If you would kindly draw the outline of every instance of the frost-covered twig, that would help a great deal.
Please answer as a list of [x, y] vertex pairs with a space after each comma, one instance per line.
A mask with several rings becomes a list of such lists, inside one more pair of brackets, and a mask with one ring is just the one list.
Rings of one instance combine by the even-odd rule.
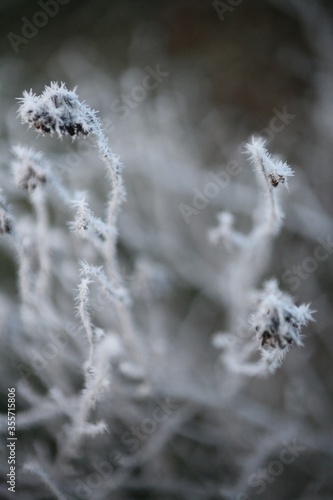
[[278, 159], [273, 158], [265, 148], [265, 140], [258, 138], [253, 138], [251, 143], [247, 144], [245, 151], [249, 156], [250, 161], [254, 168], [260, 184], [263, 188], [265, 199], [255, 212], [256, 216], [252, 229], [248, 234], [243, 234], [233, 228], [234, 217], [226, 212], [219, 215], [219, 223], [217, 227], [209, 231], [209, 239], [216, 244], [221, 238], [229, 249], [234, 248], [236, 253], [235, 261], [232, 265], [229, 272], [229, 300], [228, 309], [230, 329], [235, 330], [240, 317], [244, 317], [248, 308], [248, 296], [250, 292], [257, 284], [267, 265], [270, 253], [270, 243], [280, 230], [283, 218], [283, 213], [279, 205], [277, 191], [282, 183], [288, 187], [287, 180], [293, 173], [289, 166]]
[[76, 210], [75, 220], [68, 223], [70, 230], [75, 233], [81, 238], [90, 240], [95, 246], [99, 250], [105, 251], [105, 243], [110, 234], [116, 232], [116, 229], [106, 224], [100, 219], [93, 214], [89, 207], [88, 203], [85, 198], [84, 193], [79, 199], [71, 202], [71, 206]]
[[32, 299], [31, 293], [31, 289], [30, 268], [23, 243], [15, 232], [14, 219], [6, 199], [1, 190], [0, 191], [0, 235], [6, 235], [10, 237], [16, 249], [18, 257], [18, 272], [19, 290], [21, 297], [22, 303], [30, 303]]
[[234, 216], [228, 212], [220, 212], [217, 216], [218, 222], [217, 226], [209, 230], [208, 235], [209, 240], [212, 244], [216, 245], [219, 241], [223, 241], [224, 244], [228, 250], [232, 250], [234, 248], [240, 248], [245, 247], [248, 242], [247, 236], [239, 232], [234, 229]]
[[247, 144], [246, 151], [259, 179], [265, 190], [267, 199], [267, 209], [263, 208], [262, 221], [258, 226], [253, 228], [251, 235], [252, 238], [259, 237], [263, 237], [266, 233], [274, 235], [278, 233], [281, 227], [284, 215], [279, 204], [276, 189], [280, 184], [284, 184], [288, 189], [288, 177], [294, 176], [294, 173], [287, 163], [283, 162], [279, 159], [272, 157], [265, 148], [265, 140], [258, 138], [253, 138], [251, 143]]
[[[60, 85], [53, 81], [50, 86], [46, 86], [43, 93], [39, 96], [31, 92], [24, 92], [19, 110], [19, 114], [23, 123], [28, 123], [30, 127], [34, 126], [39, 133], [57, 133], [58, 136], [69, 135], [75, 139], [80, 133], [84, 135], [92, 134], [95, 138], [100, 157], [106, 165], [111, 182], [111, 190], [109, 200], [107, 221], [108, 227], [116, 227], [118, 214], [120, 206], [125, 197], [125, 191], [122, 180], [121, 171], [121, 164], [118, 158], [111, 149], [95, 111], [91, 110], [86, 104], [78, 99], [75, 88], [71, 91], [67, 89], [64, 83]], [[110, 276], [119, 278], [115, 256], [116, 250], [117, 233], [109, 233], [107, 241], [106, 259]]]
[[[104, 247], [104, 256], [107, 273], [115, 289], [124, 288], [123, 281], [119, 271], [116, 256], [117, 231], [115, 230], [120, 206], [125, 198], [125, 191], [122, 180], [121, 171], [121, 163], [109, 146], [100, 121], [97, 116], [95, 111], [91, 110], [85, 103], [80, 101], [76, 93], [76, 87], [71, 91], [67, 89], [64, 83], [60, 85], [53, 81], [50, 86], [46, 86], [42, 94], [38, 96], [32, 92], [24, 92], [20, 102], [19, 114], [22, 122], [34, 127], [39, 133], [56, 133], [60, 138], [64, 135], [69, 135], [75, 139], [79, 134], [86, 135], [90, 134], [94, 136], [99, 150], [99, 155], [106, 166], [108, 175], [111, 181], [111, 187], [108, 205], [107, 224], [108, 230], [92, 217], [84, 203], [78, 209], [85, 211], [94, 230], [101, 230], [106, 239]], [[116, 306], [124, 337], [129, 338], [131, 345], [135, 346], [134, 355], [136, 359], [141, 365], [144, 363], [143, 356], [128, 308], [124, 303], [118, 303]], [[82, 218], [74, 223], [74, 227], [77, 222], [82, 225]]]
[[23, 469], [24, 472], [32, 474], [39, 478], [39, 479], [50, 492], [55, 499], [59, 500], [66, 500], [66, 498], [55, 484], [49, 477], [47, 473], [41, 468], [40, 464], [34, 461], [30, 461], [25, 463]]
[[106, 275], [104, 271], [103, 266], [95, 266], [91, 265], [84, 261], [79, 261], [81, 268], [81, 274], [90, 278], [97, 281], [101, 285], [103, 293], [104, 291], [111, 301], [119, 302], [130, 303], [130, 299], [127, 290], [124, 288], [115, 289], [110, 281]]
[[265, 148], [265, 140], [258, 138], [252, 138], [252, 142], [247, 144], [244, 152], [249, 155], [249, 159], [254, 168], [259, 182], [263, 189], [265, 197], [265, 204], [261, 204], [256, 213], [258, 219], [248, 235], [243, 235], [233, 229], [234, 218], [230, 213], [222, 212], [218, 217], [219, 225], [214, 229], [209, 231], [209, 236], [212, 242], [216, 243], [223, 238], [227, 243], [236, 245], [249, 247], [258, 243], [259, 239], [271, 237], [277, 234], [281, 227], [284, 215], [280, 206], [277, 194], [277, 187], [282, 184], [288, 189], [288, 178], [294, 175], [292, 169], [284, 162], [271, 156]]
[[218, 217], [219, 223], [217, 227], [209, 231], [208, 235], [211, 242], [215, 244], [222, 240], [229, 250], [234, 249], [235, 256], [229, 270], [228, 279], [228, 303], [229, 327], [232, 332], [238, 328], [239, 318], [246, 316], [248, 309], [248, 296], [252, 289], [256, 287], [261, 276], [264, 272], [269, 260], [271, 242], [280, 230], [283, 218], [283, 213], [279, 203], [277, 190], [281, 184], [288, 186], [287, 179], [294, 174], [289, 166], [278, 159], [272, 157], [265, 148], [265, 140], [258, 138], [253, 138], [251, 143], [247, 144], [244, 152], [248, 154], [251, 163], [254, 167], [259, 182], [263, 189], [264, 199], [255, 212], [255, 218], [251, 229], [248, 234], [243, 234], [233, 228], [234, 220], [233, 215], [223, 212]]
[[90, 278], [86, 276], [82, 276], [80, 282], [78, 286], [78, 294], [76, 298], [78, 316], [80, 317], [85, 331], [88, 343], [89, 349], [88, 354], [88, 358], [85, 365], [86, 379], [89, 380], [89, 377], [93, 376], [94, 371], [93, 366], [93, 360], [95, 345], [95, 338], [94, 329], [92, 325], [91, 318], [89, 312], [89, 286], [92, 282]]
[[75, 410], [71, 415], [71, 424], [67, 431], [67, 440], [61, 451], [62, 457], [67, 458], [74, 455], [76, 452], [82, 436], [88, 436], [93, 437], [102, 433], [108, 432], [108, 427], [104, 420], [100, 420], [94, 423], [88, 421], [90, 412], [98, 402], [105, 398], [109, 391], [111, 385], [110, 362], [113, 358], [117, 359], [119, 355], [119, 345], [112, 335], [105, 335], [104, 331], [99, 329], [95, 329], [94, 333], [98, 343], [94, 349], [94, 370], [92, 376], [86, 378], [86, 384], [78, 400]]
[[[246, 150], [265, 193], [265, 203], [257, 212], [257, 220], [248, 235], [244, 235], [233, 228], [234, 219], [232, 215], [224, 212], [219, 215], [219, 225], [209, 232], [209, 240], [215, 244], [222, 239], [228, 249], [233, 249], [236, 255], [229, 269], [229, 330], [231, 334], [216, 334], [213, 341], [215, 347], [223, 349], [222, 359], [231, 370], [252, 375], [275, 371], [282, 361], [291, 344], [301, 345], [300, 334], [301, 327], [313, 318], [309, 306], [303, 305], [297, 307], [289, 296], [279, 290], [275, 280], [268, 281], [259, 295], [256, 312], [250, 318], [248, 327], [249, 333], [254, 329], [256, 336], [255, 340], [237, 338], [237, 334], [249, 312], [251, 294], [266, 266], [269, 258], [269, 243], [280, 231], [284, 215], [280, 207], [276, 190], [281, 183], [288, 187], [288, 178], [294, 175], [290, 167], [280, 160], [272, 157], [264, 147], [265, 141], [259, 138], [253, 138], [251, 143], [247, 144]], [[258, 363], [251, 360], [251, 356], [258, 348], [261, 353], [261, 359]]]
[[48, 180], [48, 174], [50, 170], [48, 163], [43, 157], [41, 153], [21, 146], [17, 146], [12, 149], [16, 159], [12, 164], [17, 187], [27, 191], [36, 213], [37, 225], [37, 242], [39, 258], [39, 271], [35, 285], [35, 293], [41, 297], [45, 296], [49, 289], [49, 284], [51, 269], [51, 264], [48, 233], [48, 217], [46, 200], [44, 187]]

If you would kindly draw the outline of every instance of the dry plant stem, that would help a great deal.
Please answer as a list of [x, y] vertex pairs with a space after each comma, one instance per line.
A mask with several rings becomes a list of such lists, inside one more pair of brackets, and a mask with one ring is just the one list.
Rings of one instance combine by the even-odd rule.
[[18, 237], [14, 232], [12, 235], [13, 240], [18, 256], [18, 266], [19, 290], [21, 298], [21, 302], [24, 304], [28, 304], [31, 303], [31, 288], [29, 276], [29, 267], [27, 258], [26, 258], [24, 249], [22, 243]]
[[[120, 169], [121, 167], [119, 160], [113, 153], [109, 147], [105, 136], [94, 116], [91, 116], [95, 123], [95, 129], [94, 133], [101, 157], [106, 166], [108, 175], [111, 182], [111, 189], [109, 197], [107, 216], [107, 223], [110, 228], [116, 228], [119, 210], [122, 202], [125, 196], [125, 192], [123, 187]], [[116, 260], [116, 252], [117, 236], [116, 232], [113, 234], [108, 234], [106, 243], [105, 258], [108, 276], [115, 285], [121, 284], [121, 279]]]
[[[268, 258], [269, 253], [267, 248], [274, 235], [276, 235], [281, 225], [283, 215], [277, 204], [276, 193], [272, 191], [274, 189], [267, 178], [266, 172], [262, 160], [257, 153], [255, 157], [257, 165], [257, 171], [261, 173], [263, 180], [267, 197], [266, 204], [265, 217], [259, 225], [254, 226], [248, 237], [247, 244], [239, 249], [238, 265], [233, 268], [234, 272], [231, 278], [230, 295], [230, 331], [237, 331], [239, 319], [245, 317], [247, 312], [247, 302], [246, 298], [252, 288], [256, 286], [256, 282], [265, 268]], [[243, 304], [242, 310], [240, 310], [239, 304]]]
[[[52, 309], [51, 305], [47, 299], [49, 294], [45, 293], [44, 295], [40, 294], [38, 297], [33, 289], [30, 275], [30, 266], [22, 243], [16, 234], [14, 232], [12, 236], [18, 257], [18, 279], [21, 304], [23, 306], [22, 313], [24, 310], [24, 306], [28, 305], [34, 307], [30, 307], [30, 313], [34, 312], [34, 317], [36, 321], [38, 325], [42, 324], [44, 318], [47, 318], [49, 326], [52, 323], [56, 327], [63, 327], [58, 315], [54, 314], [54, 310]], [[36, 284], [44, 286], [48, 285], [48, 275], [44, 276], [39, 276]], [[42, 315], [40, 308], [41, 303], [39, 298], [43, 298], [43, 304]], [[29, 313], [29, 321], [32, 321], [33, 316]], [[42, 251], [45, 250], [46, 246]], [[50, 262], [46, 263], [49, 265]], [[45, 278], [47, 282], [44, 281]]]
[[260, 157], [257, 153], [256, 155], [256, 160], [259, 168], [262, 174], [269, 201], [270, 209], [269, 214], [260, 226], [254, 229], [252, 233], [252, 238], [257, 233], [268, 236], [276, 232], [279, 227], [282, 220], [282, 216], [278, 209], [277, 205], [276, 196], [272, 189], [274, 189], [268, 181], [262, 159]]
[[[79, 411], [74, 421], [79, 424], [79, 427], [83, 425], [88, 422], [88, 418], [90, 410], [94, 407], [98, 399], [99, 392], [103, 389], [103, 385], [108, 367], [109, 358], [106, 356], [99, 361], [98, 372], [95, 379], [92, 382], [89, 387], [86, 388], [81, 398]], [[76, 426], [72, 426], [75, 428]]]
[[[270, 253], [269, 245], [278, 233], [282, 225], [283, 215], [278, 203], [275, 190], [279, 184], [284, 184], [288, 189], [288, 178], [295, 174], [288, 165], [271, 156], [264, 147], [265, 141], [253, 138], [252, 144], [248, 144], [246, 149], [266, 193], [266, 201], [260, 209], [261, 217], [248, 236], [239, 239], [239, 233], [233, 231], [231, 214], [221, 213], [219, 217], [220, 226], [210, 234], [212, 241], [225, 236], [240, 249], [236, 261], [230, 270], [229, 320], [229, 327], [238, 337], [241, 332], [242, 323], [247, 316], [251, 307], [251, 291], [255, 310], [248, 318], [247, 336], [255, 334], [253, 339], [248, 338], [248, 343], [240, 346], [238, 341], [230, 342], [228, 336], [221, 336], [221, 348], [225, 350], [222, 354], [224, 363], [233, 371], [252, 376], [262, 374], [273, 373], [282, 363], [290, 347], [294, 344], [298, 346], [302, 345], [301, 329], [314, 319], [309, 303], [296, 306], [290, 295], [281, 291], [276, 280], [272, 279], [265, 282], [261, 291], [254, 292], [257, 282], [266, 268]], [[258, 348], [261, 355], [259, 362], [251, 362], [251, 356]]]
[[[86, 136], [90, 134], [94, 137], [99, 151], [99, 156], [106, 166], [111, 183], [111, 188], [108, 206], [107, 223], [111, 231], [105, 235], [105, 246], [104, 257], [106, 270], [113, 288], [121, 290], [125, 288], [117, 265], [116, 252], [117, 239], [116, 234], [117, 218], [120, 206], [125, 197], [125, 191], [122, 183], [121, 170], [121, 164], [117, 156], [113, 154], [95, 111], [91, 110], [84, 102], [79, 101], [76, 90], [68, 91], [64, 83], [60, 85], [55, 82], [51, 82], [50, 86], [46, 86], [43, 93], [38, 96], [31, 91], [23, 93], [19, 110], [19, 114], [23, 123], [27, 123], [30, 127], [34, 126], [39, 133], [46, 134], [57, 133], [58, 137], [69, 135], [74, 138], [81, 134]], [[132, 354], [140, 364], [144, 364], [144, 357], [140, 348], [139, 339], [134, 330], [129, 310], [126, 305], [117, 302], [116, 306], [123, 335], [128, 347]], [[65, 193], [61, 191], [62, 197]]]
[[95, 362], [96, 368], [88, 379], [89, 373], [86, 376], [86, 386], [82, 393], [76, 410], [71, 414], [72, 420], [68, 435], [68, 439], [65, 446], [61, 449], [61, 455], [64, 461], [74, 455], [81, 441], [82, 434], [86, 433], [91, 435], [91, 431], [95, 434], [107, 431], [107, 427], [103, 420], [94, 424], [88, 422], [89, 413], [100, 399], [103, 394], [102, 391], [106, 392], [109, 386], [108, 373], [110, 359], [104, 345], [96, 352], [95, 343], [93, 349], [93, 354], [97, 356], [97, 363]]
[[[106, 165], [109, 177], [111, 181], [111, 189], [108, 206], [107, 217], [107, 225], [111, 228], [116, 228], [119, 210], [121, 204], [125, 196], [120, 169], [120, 162], [107, 145], [107, 141], [99, 125], [95, 125], [99, 133], [95, 133], [96, 140], [103, 160]], [[145, 361], [138, 341], [138, 337], [135, 331], [131, 315], [127, 305], [122, 302], [116, 301], [116, 307], [123, 334], [124, 340], [136, 361], [143, 365]], [[112, 284], [117, 288], [124, 288], [123, 280], [119, 271], [116, 256], [117, 232], [107, 234], [106, 249], [104, 256], [105, 260], [107, 273]]]
[[38, 248], [40, 267], [38, 276], [36, 282], [36, 294], [41, 297], [48, 295], [51, 264], [49, 249], [48, 234], [48, 218], [47, 209], [45, 201], [45, 192], [41, 189], [37, 189], [31, 196], [31, 200], [35, 209], [37, 221], [37, 230]]
[[24, 465], [24, 470], [33, 474], [44, 484], [47, 489], [51, 492], [52, 496], [58, 500], [66, 500], [66, 498], [58, 488], [48, 476], [38, 463], [32, 462]]
[[86, 371], [86, 382], [88, 379], [88, 375], [92, 366], [94, 351], [93, 331], [90, 318], [89, 313], [87, 309], [87, 303], [89, 295], [89, 280], [85, 279], [86, 280], [82, 280], [79, 286], [78, 308], [78, 312], [85, 330], [89, 346], [89, 352], [88, 359], [86, 363], [87, 370]]

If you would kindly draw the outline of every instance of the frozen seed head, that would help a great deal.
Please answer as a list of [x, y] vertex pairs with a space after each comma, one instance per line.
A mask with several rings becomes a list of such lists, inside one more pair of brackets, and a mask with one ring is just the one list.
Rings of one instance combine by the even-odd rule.
[[97, 119], [94, 112], [84, 103], [80, 102], [76, 93], [76, 87], [71, 91], [67, 89], [64, 83], [59, 84], [55, 82], [51, 82], [50, 86], [46, 86], [42, 94], [38, 96], [31, 91], [23, 91], [23, 98], [19, 98], [20, 106], [18, 113], [21, 119], [22, 123], [27, 123], [29, 127], [34, 126], [38, 132], [43, 134], [48, 133], [52, 135], [55, 131], [59, 136], [69, 135], [74, 138], [81, 134], [86, 135], [91, 132], [96, 124]]
[[290, 346], [294, 345], [302, 346], [302, 338], [301, 331], [303, 326], [306, 326], [309, 321], [313, 321], [312, 315], [314, 311], [311, 311], [309, 305], [303, 304], [299, 306], [295, 305], [292, 298], [287, 294], [280, 291], [275, 280], [270, 280], [265, 283], [262, 291], [258, 297], [258, 304], [256, 312], [250, 317], [250, 326], [254, 333], [259, 345], [258, 346], [271, 371], [278, 367], [284, 357]]
[[294, 175], [293, 171], [287, 163], [269, 154], [265, 146], [266, 141], [261, 138], [252, 137], [252, 142], [246, 145], [245, 151], [249, 156], [251, 162], [259, 176], [264, 175], [269, 185], [275, 188], [280, 184], [284, 184], [288, 189], [288, 178]]
[[47, 181], [47, 174], [48, 164], [41, 153], [35, 151], [31, 148], [29, 149], [22, 146], [16, 146], [12, 149], [16, 159], [12, 164], [12, 167], [15, 179], [15, 182], [18, 188], [25, 190], [31, 193], [38, 187], [43, 187]]

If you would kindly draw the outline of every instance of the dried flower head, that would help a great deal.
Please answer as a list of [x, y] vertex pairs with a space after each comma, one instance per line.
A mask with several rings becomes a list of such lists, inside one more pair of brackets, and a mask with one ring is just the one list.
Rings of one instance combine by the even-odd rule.
[[268, 178], [270, 182], [273, 187], [277, 187], [279, 184], [280, 183], [285, 184], [286, 180], [284, 176], [280, 174], [279, 175], [276, 171], [272, 171], [268, 176]]
[[86, 135], [93, 130], [96, 117], [94, 112], [84, 103], [80, 102], [76, 93], [76, 86], [71, 92], [67, 89], [64, 83], [59, 84], [53, 81], [50, 86], [46, 86], [42, 94], [38, 96], [32, 92], [24, 92], [23, 97], [19, 99], [20, 103], [19, 113], [22, 123], [28, 123], [30, 127], [34, 126], [38, 132], [43, 134], [56, 132], [60, 138], [63, 135], [69, 135], [75, 138], [80, 133]]
[[26, 190], [30, 193], [34, 191], [38, 186], [43, 187], [47, 181], [47, 173], [48, 165], [42, 154], [31, 149], [21, 146], [17, 146], [12, 149], [17, 159], [13, 162], [12, 166], [15, 178], [16, 185], [21, 189]]
[[260, 178], [261, 178], [263, 173], [264, 176], [272, 187], [277, 187], [280, 183], [285, 185], [288, 189], [288, 178], [294, 176], [294, 172], [287, 163], [269, 154], [265, 146], [265, 139], [252, 137], [252, 142], [247, 144], [245, 152], [249, 154], [249, 158]]
[[262, 355], [268, 366], [270, 371], [274, 371], [281, 363], [290, 346], [294, 344], [301, 346], [302, 342], [301, 330], [309, 321], [313, 321], [312, 315], [314, 311], [311, 311], [308, 305], [303, 304], [299, 306], [295, 305], [291, 296], [280, 291], [275, 280], [271, 280], [264, 284], [263, 291], [259, 293], [257, 311], [250, 317], [250, 325], [255, 334]]

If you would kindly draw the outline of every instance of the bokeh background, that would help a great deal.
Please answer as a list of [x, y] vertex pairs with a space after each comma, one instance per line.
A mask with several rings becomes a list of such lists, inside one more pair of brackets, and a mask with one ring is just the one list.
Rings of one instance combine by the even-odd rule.
[[[57, 465], [63, 421], [23, 424], [20, 465], [30, 453], [46, 460], [48, 472], [63, 489], [64, 498], [87, 498], [77, 492], [78, 479], [84, 481], [94, 470], [84, 453], [102, 461], [107, 449], [116, 449], [132, 459], [92, 491], [89, 498], [144, 499], [212, 498], [328, 499], [333, 497], [332, 468], [333, 369], [332, 312], [332, 254], [330, 246], [333, 230], [332, 166], [333, 142], [333, 3], [316, 0], [253, 0], [214, 2], [203, 0], [71, 0], [57, 5], [56, 15], [35, 16], [43, 10], [38, 1], [1, 1], [0, 114], [1, 185], [23, 230], [32, 210], [11, 179], [12, 146], [19, 143], [42, 150], [66, 187], [88, 191], [91, 207], [102, 216], [108, 193], [103, 170], [90, 141], [43, 139], [18, 122], [16, 98], [31, 87], [38, 95], [50, 81], [65, 81], [69, 89], [77, 85], [79, 96], [98, 111], [112, 147], [123, 162], [127, 198], [120, 217], [119, 253], [122, 272], [134, 298], [133, 312], [146, 344], [158, 389], [157, 393], [174, 397], [182, 408], [167, 432], [158, 430], [134, 456], [120, 439], [126, 429], [150, 415], [154, 397], [137, 401], [132, 389], [115, 389], [104, 411], [110, 415], [111, 437], [86, 446], [72, 469], [61, 470]], [[206, 236], [221, 209], [236, 214], [238, 227], [247, 231], [259, 197], [255, 177], [242, 152], [243, 144], [255, 133], [267, 138], [267, 148], [287, 160], [296, 172], [282, 200], [286, 215], [284, 227], [273, 247], [269, 266], [262, 270], [261, 280], [276, 275], [283, 289], [293, 294], [298, 302], [311, 302], [317, 320], [307, 328], [303, 349], [292, 349], [280, 371], [267, 379], [249, 379], [228, 373], [219, 363], [218, 354], [211, 345], [212, 334], [226, 328], [226, 276], [233, 259], [223, 246], [213, 247]], [[13, 252], [7, 241], [1, 246], [1, 409], [5, 413], [7, 386], [20, 386], [17, 364], [25, 355], [14, 350], [11, 338], [20, 328], [14, 321], [18, 299]], [[23, 411], [43, 403], [52, 386], [65, 391], [65, 375], [58, 380], [56, 359], [49, 379], [40, 372], [31, 382], [37, 399], [22, 396], [17, 405]], [[76, 256], [74, 251], [62, 266], [62, 240], [53, 233], [58, 273], [73, 269], [64, 311], [70, 319], [78, 256], [94, 256], [88, 251]], [[204, 192], [213, 175], [226, 170], [231, 159], [241, 166], [241, 173], [234, 176], [198, 210], [193, 199]], [[40, 483], [25, 473], [18, 483], [17, 498], [53, 498]], [[274, 475], [274, 466], [286, 444], [296, 440], [304, 448], [293, 462]], [[65, 226], [71, 214], [53, 200], [50, 206], [51, 226]], [[270, 472], [263, 491], [248, 478], [267, 468]], [[321, 241], [326, 241], [327, 259], [308, 263]], [[67, 393], [82, 387], [79, 371], [81, 357]], [[286, 273], [303, 272], [297, 287], [291, 289]], [[154, 89], [142, 88], [148, 73], [158, 75]], [[35, 20], [45, 26], [24, 28]], [[184, 206], [196, 209], [186, 218]], [[155, 286], [146, 285], [153, 273]], [[61, 302], [55, 288], [55, 303]]]

